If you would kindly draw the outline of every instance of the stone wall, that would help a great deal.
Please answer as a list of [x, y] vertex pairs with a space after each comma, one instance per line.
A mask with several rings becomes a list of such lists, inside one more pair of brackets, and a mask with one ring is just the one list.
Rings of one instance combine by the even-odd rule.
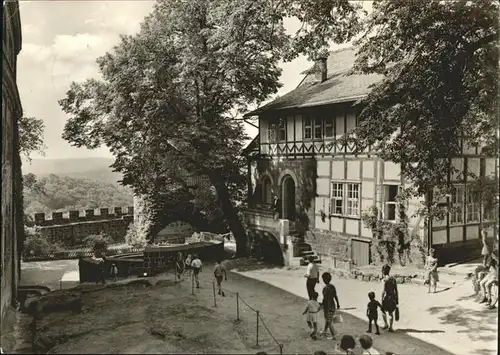
[[[121, 213], [122, 210], [117, 208], [114, 214], [103, 213], [102, 215], [88, 215], [78, 218], [74, 217], [72, 223], [69, 219], [59, 218], [63, 214], [60, 212], [52, 214], [57, 214], [57, 218], [50, 220], [41, 219], [40, 214], [36, 223], [40, 226], [40, 231], [41, 235], [48, 238], [52, 243], [56, 243], [66, 248], [78, 246], [82, 244], [84, 238], [91, 235], [104, 233], [111, 237], [114, 242], [125, 242], [125, 236], [129, 226], [133, 221], [133, 208], [129, 208], [126, 214]], [[69, 211], [70, 215], [77, 215], [74, 213], [79, 211]], [[55, 225], [58, 220], [63, 222], [59, 225]], [[109, 209], [101, 209], [106, 211]]]
[[312, 250], [318, 254], [321, 258], [323, 263], [329, 264], [333, 267], [339, 267], [339, 265], [348, 262], [351, 257], [351, 239], [342, 233], [329, 231], [313, 230], [309, 230], [306, 234], [304, 241], [311, 245]]
[[44, 213], [36, 213], [34, 216], [35, 225], [43, 227], [50, 226], [58, 226], [84, 222], [103, 221], [122, 218], [124, 216], [134, 216], [134, 207], [116, 207], [113, 209], [107, 208], [89, 209], [82, 211], [74, 210], [66, 212], [55, 212], [51, 213], [51, 218], [47, 218], [48, 216]]
[[22, 108], [16, 83], [17, 57], [21, 49], [21, 26], [18, 1], [3, 2], [2, 74], [2, 151], [1, 220], [1, 315], [2, 321], [8, 308], [16, 299], [17, 287], [19, 280], [19, 261], [18, 238], [21, 242], [23, 238], [22, 217], [22, 211], [20, 189], [21, 170], [17, 134], [18, 119], [22, 116]]

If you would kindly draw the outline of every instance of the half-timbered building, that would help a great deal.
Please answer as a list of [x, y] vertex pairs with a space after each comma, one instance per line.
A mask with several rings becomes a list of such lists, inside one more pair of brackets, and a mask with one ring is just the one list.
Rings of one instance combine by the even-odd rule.
[[[316, 63], [314, 72], [307, 74], [296, 89], [252, 112], [246, 117], [258, 116], [259, 134], [244, 152], [248, 159], [248, 208], [245, 213], [250, 238], [260, 235], [274, 236], [285, 250], [282, 220], [289, 220], [287, 234], [299, 233], [318, 255], [336, 262], [349, 260], [356, 265], [370, 264], [370, 246], [373, 236], [372, 230], [366, 228], [361, 218], [364, 210], [376, 206], [381, 220], [397, 222], [399, 217], [397, 197], [399, 191], [410, 183], [403, 180], [398, 164], [380, 159], [374, 151], [356, 156], [352, 154], [354, 146], [345, 145], [340, 138], [357, 126], [358, 102], [369, 93], [370, 87], [382, 79], [382, 75], [349, 75], [356, 55], [353, 47], [332, 52], [329, 57]], [[444, 219], [427, 222], [416, 213], [424, 199], [404, 202], [410, 233], [421, 238], [422, 244], [435, 246], [442, 260], [453, 261], [480, 250], [480, 228], [487, 228], [493, 236], [494, 214], [483, 210], [478, 192], [472, 188], [467, 174], [453, 174], [448, 177], [455, 187], [454, 193], [443, 202], [455, 208]], [[478, 176], [495, 175], [496, 158], [482, 155], [479, 148], [464, 146], [462, 155], [452, 160], [452, 164], [461, 171], [469, 171]]]

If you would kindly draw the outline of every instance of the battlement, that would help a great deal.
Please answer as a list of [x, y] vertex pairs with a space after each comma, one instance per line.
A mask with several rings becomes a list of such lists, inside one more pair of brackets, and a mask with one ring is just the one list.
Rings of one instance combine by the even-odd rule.
[[134, 207], [114, 207], [114, 213], [110, 213], [110, 208], [88, 209], [84, 211], [75, 210], [64, 212], [55, 212], [51, 213], [51, 218], [48, 218], [45, 213], [38, 213], [34, 214], [35, 225], [40, 226], [50, 226], [65, 225], [74, 223], [122, 219], [125, 217], [133, 216], [134, 212]]

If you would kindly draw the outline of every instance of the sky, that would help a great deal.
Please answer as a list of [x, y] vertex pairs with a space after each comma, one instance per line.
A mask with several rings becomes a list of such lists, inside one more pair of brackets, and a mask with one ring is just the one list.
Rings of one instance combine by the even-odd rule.
[[[75, 1], [51, 1], [35, 0], [33, 1], [20, 1], [20, 10], [23, 42], [21, 51], [18, 57], [17, 81], [25, 116], [33, 116], [43, 119], [45, 126], [44, 139], [46, 147], [45, 157], [35, 154], [31, 157], [38, 159], [105, 157], [112, 157], [106, 147], [93, 150], [73, 147], [61, 137], [67, 116], [59, 107], [58, 100], [64, 97], [71, 83], [82, 81], [88, 78], [99, 78], [98, 68], [95, 60], [110, 50], [118, 42], [120, 34], [130, 35], [137, 32], [143, 19], [152, 9], [154, 1], [143, 0], [129, 1], [103, 1], [97, 0]], [[307, 69], [310, 65], [304, 56], [295, 60], [281, 65], [283, 71], [281, 79], [283, 86], [278, 94], [283, 94], [294, 89], [303, 77], [300, 73]], [[287, 30], [292, 31], [298, 28], [298, 21], [288, 20], [285, 24]], [[252, 137], [257, 134], [257, 130], [247, 124], [247, 133]], [[363, 2], [365, 9], [370, 10], [372, 2]]]

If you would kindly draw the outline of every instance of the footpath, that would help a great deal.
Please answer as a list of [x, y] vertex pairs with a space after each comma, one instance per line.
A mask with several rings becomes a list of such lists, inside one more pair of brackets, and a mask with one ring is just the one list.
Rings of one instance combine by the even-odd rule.
[[[375, 345], [382, 338], [391, 337], [395, 339], [400, 335], [404, 334], [436, 346], [450, 353], [461, 355], [489, 355], [497, 354], [498, 329], [498, 316], [497, 309], [487, 310], [484, 305], [477, 303], [472, 295], [471, 281], [466, 279], [466, 275], [474, 270], [475, 264], [469, 264], [454, 268], [443, 268], [440, 274], [443, 282], [438, 288], [438, 292], [434, 294], [427, 294], [427, 287], [415, 284], [399, 284], [401, 321], [395, 323], [395, 334], [383, 333], [380, 338], [374, 338]], [[342, 279], [335, 276], [332, 283], [336, 286], [342, 311], [366, 322], [366, 305], [368, 301], [368, 292], [373, 291], [380, 297], [381, 289], [381, 282], [366, 282], [350, 279]], [[247, 271], [231, 271], [251, 278], [262, 281], [298, 296], [307, 298], [304, 275], [305, 267], [293, 270], [282, 268], [263, 269]], [[406, 354], [417, 353], [408, 343]], [[317, 286], [317, 292], [321, 289], [322, 283]]]

